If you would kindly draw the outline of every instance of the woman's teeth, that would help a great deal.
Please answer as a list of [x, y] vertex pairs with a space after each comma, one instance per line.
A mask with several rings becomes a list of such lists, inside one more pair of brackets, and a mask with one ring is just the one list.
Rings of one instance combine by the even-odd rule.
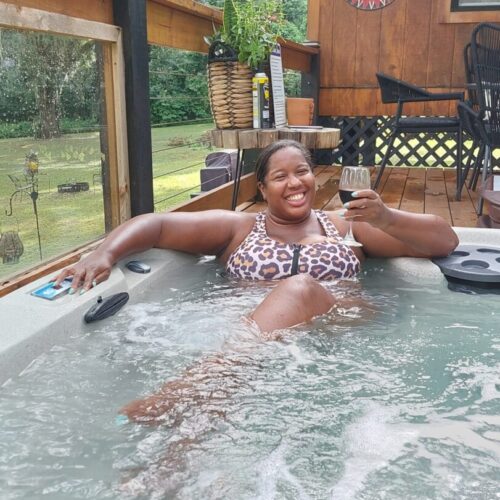
[[297, 201], [303, 199], [304, 195], [304, 193], [301, 193], [297, 194], [291, 195], [287, 197], [287, 200], [292, 201]]

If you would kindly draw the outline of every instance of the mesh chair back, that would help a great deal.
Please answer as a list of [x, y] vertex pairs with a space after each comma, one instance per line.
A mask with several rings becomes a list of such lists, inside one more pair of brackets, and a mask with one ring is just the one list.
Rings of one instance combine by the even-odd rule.
[[378, 73], [376, 74], [381, 92], [381, 96], [383, 104], [392, 103], [396, 103], [401, 100], [412, 98], [429, 97], [430, 93], [421, 88], [411, 84], [382, 73]]
[[500, 26], [487, 23], [481, 23], [473, 30], [471, 41], [471, 48], [475, 82], [478, 92], [477, 96], [482, 116], [486, 123], [486, 129], [489, 145], [496, 147], [500, 146]]
[[472, 55], [471, 43], [468, 43], [464, 48], [464, 64], [467, 89], [468, 104], [474, 111], [478, 111], [479, 109], [478, 93], [475, 84], [475, 80], [473, 64]]

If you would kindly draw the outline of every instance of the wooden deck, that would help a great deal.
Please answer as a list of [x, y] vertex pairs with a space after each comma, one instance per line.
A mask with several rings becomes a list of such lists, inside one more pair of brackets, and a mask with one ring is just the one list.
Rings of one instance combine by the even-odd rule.
[[[476, 227], [477, 217], [474, 206], [477, 206], [478, 196], [477, 191], [468, 190], [467, 182], [463, 189], [461, 202], [455, 200], [456, 173], [454, 169], [431, 168], [412, 168], [386, 167], [378, 192], [389, 207], [401, 209], [417, 213], [424, 213], [440, 215], [453, 226], [468, 227]], [[315, 208], [329, 210], [335, 210], [341, 208], [341, 202], [337, 194], [341, 168], [337, 166], [319, 166], [314, 169], [318, 188], [315, 203]], [[256, 212], [265, 209], [265, 203], [246, 203], [239, 206], [239, 210]], [[372, 181], [376, 175], [377, 169], [372, 167]]]

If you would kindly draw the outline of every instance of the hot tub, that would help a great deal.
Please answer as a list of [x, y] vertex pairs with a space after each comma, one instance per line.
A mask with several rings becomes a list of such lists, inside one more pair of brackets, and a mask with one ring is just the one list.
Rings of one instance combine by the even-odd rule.
[[[284, 332], [282, 339], [262, 342], [251, 335], [240, 317], [253, 308], [268, 291], [257, 284], [236, 284], [222, 276], [216, 262], [169, 251], [152, 250], [133, 257], [151, 265], [151, 274], [134, 274], [120, 262], [109, 280], [81, 296], [64, 296], [52, 302], [31, 296], [30, 292], [48, 280], [43, 278], [0, 300], [0, 378], [3, 384], [0, 411], [2, 430], [0, 469], [2, 498], [385, 498], [496, 498], [500, 471], [500, 435], [498, 301], [497, 295], [469, 295], [449, 291], [441, 271], [429, 261], [408, 258], [370, 261], [347, 293], [359, 294], [376, 311], [367, 319], [359, 309], [338, 311], [309, 325]], [[208, 396], [200, 402], [181, 401], [174, 416], [168, 416], [161, 425], [149, 426], [115, 420], [120, 408], [130, 400], [153, 393], [166, 380], [181, 379], [194, 373]], [[98, 298], [127, 290], [131, 300], [116, 315], [94, 324], [84, 324], [82, 317]], [[460, 242], [500, 246], [500, 231], [458, 228]], [[224, 360], [223, 371], [192, 370], [215, 356]]]

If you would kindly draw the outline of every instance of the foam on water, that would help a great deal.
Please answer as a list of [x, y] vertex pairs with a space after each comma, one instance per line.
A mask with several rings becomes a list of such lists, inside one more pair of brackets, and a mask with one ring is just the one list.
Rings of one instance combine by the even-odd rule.
[[365, 479], [372, 473], [389, 465], [390, 461], [395, 459], [403, 453], [406, 444], [412, 442], [418, 437], [418, 433], [408, 425], [394, 424], [394, 420], [399, 414], [396, 408], [384, 407], [378, 404], [369, 402], [365, 407], [363, 415], [345, 429], [343, 438], [347, 454], [344, 467], [344, 472], [341, 478], [331, 490], [331, 499], [346, 499], [356, 498], [357, 493], [362, 490]]

